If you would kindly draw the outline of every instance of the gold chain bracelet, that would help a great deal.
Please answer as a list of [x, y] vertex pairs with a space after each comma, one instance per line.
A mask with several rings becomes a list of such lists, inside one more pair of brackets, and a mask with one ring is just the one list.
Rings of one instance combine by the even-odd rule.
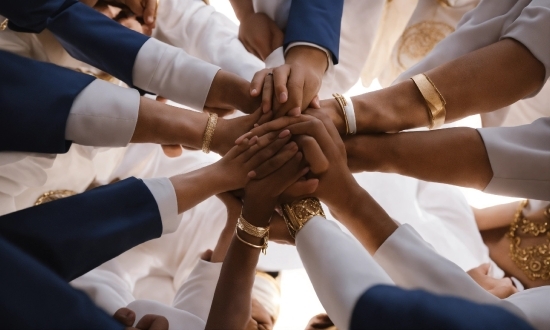
[[202, 150], [205, 154], [210, 152], [210, 147], [216, 126], [217, 125], [218, 115], [214, 113], [213, 113], [209, 115], [209, 116], [205, 130], [203, 136], [202, 146]]

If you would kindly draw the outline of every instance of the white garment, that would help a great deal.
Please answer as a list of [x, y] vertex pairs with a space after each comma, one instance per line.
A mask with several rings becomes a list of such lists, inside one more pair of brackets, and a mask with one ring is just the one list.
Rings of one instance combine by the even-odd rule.
[[[505, 38], [511, 38], [517, 40], [530, 50], [533, 55], [543, 63], [546, 69], [545, 82], [550, 74], [550, 44], [546, 41], [547, 35], [546, 31], [550, 30], [550, 2], [543, 0], [501, 0], [497, 1], [483, 0], [475, 9], [464, 15], [455, 32], [450, 35], [436, 46], [423, 60], [399, 76], [395, 82], [400, 82], [415, 75], [432, 69], [473, 51], [487, 46]], [[535, 95], [538, 100], [523, 100], [502, 110], [482, 115], [483, 126], [513, 126], [527, 124], [538, 118], [545, 116], [550, 116], [550, 109], [547, 105], [549, 96], [548, 87], [543, 90], [532, 93], [531, 97]], [[507, 119], [507, 113], [521, 112], [522, 114]]]
[[[474, 301], [498, 305], [525, 319], [538, 329], [547, 329], [550, 323], [546, 309], [550, 287], [544, 287], [520, 292], [505, 300], [501, 300], [487, 292], [478, 285], [461, 269], [438, 254], [408, 225], [402, 225], [392, 234], [378, 250], [373, 259], [358, 242], [349, 238], [334, 224], [320, 217], [313, 217], [296, 236], [296, 245], [317, 294], [328, 314], [338, 328], [347, 329], [357, 300], [368, 289], [377, 284], [395, 284], [409, 288], [420, 288], [433, 293], [458, 296]], [[528, 309], [536, 304], [535, 309]], [[529, 307], [524, 302], [529, 301]]]

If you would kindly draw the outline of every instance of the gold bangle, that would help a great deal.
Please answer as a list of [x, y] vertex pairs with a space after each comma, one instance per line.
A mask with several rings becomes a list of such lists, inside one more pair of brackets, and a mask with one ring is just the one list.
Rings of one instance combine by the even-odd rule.
[[268, 238], [266, 234], [263, 239], [263, 245], [256, 245], [248, 242], [242, 238], [238, 235], [237, 226], [235, 229], [235, 236], [236, 236], [238, 240], [247, 245], [254, 248], [261, 249], [261, 251], [265, 256], [266, 254], [266, 253], [268, 245]]
[[250, 235], [260, 238], [262, 238], [269, 234], [269, 227], [258, 227], [251, 224], [243, 218], [242, 211], [238, 219], [237, 224], [237, 228], [238, 228], [243, 231]]
[[311, 218], [318, 215], [326, 218], [320, 202], [317, 198], [309, 197], [294, 202], [290, 204], [283, 204], [281, 207], [283, 211], [283, 217], [291, 236], [295, 238], [297, 234]]
[[446, 115], [446, 102], [442, 95], [436, 87], [434, 83], [430, 80], [428, 76], [424, 74], [418, 74], [411, 78], [416, 85], [423, 97], [428, 107], [429, 111], [430, 124], [429, 128], [431, 129], [438, 128], [444, 124]]
[[346, 135], [348, 135], [350, 133], [348, 120], [346, 110], [345, 111], [346, 102], [345, 98], [342, 95], [338, 93], [334, 93], [331, 95], [335, 98], [339, 105], [342, 111], [346, 126]]
[[209, 116], [205, 130], [203, 136], [202, 146], [202, 150], [205, 154], [210, 152], [210, 146], [214, 133], [217, 124], [218, 116], [217, 114], [213, 113], [209, 115]]
[[154, 18], [156, 21], [158, 9], [160, 1], [161, 0], [156, 0], [156, 5], [154, 13]]

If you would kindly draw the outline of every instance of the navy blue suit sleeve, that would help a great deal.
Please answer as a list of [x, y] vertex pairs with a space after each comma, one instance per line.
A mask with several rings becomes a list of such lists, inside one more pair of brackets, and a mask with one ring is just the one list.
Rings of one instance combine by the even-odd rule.
[[100, 309], [83, 293], [74, 289], [50, 270], [16, 247], [4, 240], [0, 234], [0, 259], [2, 263], [2, 269], [0, 273], [1, 292], [0, 299], [0, 317], [3, 329], [55, 329], [64, 330], [80, 329], [87, 330], [104, 329], [109, 330], [114, 329], [121, 330], [125, 328]]
[[32, 32], [38, 33], [47, 27], [59, 40], [70, 55], [110, 74], [123, 81], [130, 86], [133, 86], [133, 68], [138, 52], [149, 37], [129, 29], [87, 6], [74, 0], [18, 0], [16, 1], [0, 1], [0, 14], [9, 19], [9, 28], [17, 31]]
[[95, 79], [91, 76], [76, 72], [53, 65], [28, 59], [9, 53], [0, 51], [0, 111], [0, 151], [18, 151], [48, 153], [66, 153], [71, 145], [70, 141], [65, 140], [66, 122], [74, 100], [82, 90]]
[[285, 31], [284, 48], [294, 42], [308, 42], [325, 48], [332, 53], [333, 64], [338, 64], [341, 24], [344, 0], [292, 0], [287, 26]]
[[533, 330], [533, 328], [523, 320], [500, 307], [492, 305], [479, 304], [455, 297], [435, 295], [421, 290], [405, 290], [394, 286], [378, 285], [366, 290], [358, 301], [352, 314], [350, 329], [392, 329], [396, 330], [405, 329], [500, 329]]
[[70, 197], [5, 215], [0, 218], [0, 234], [4, 239], [30, 255], [49, 268], [65, 280], [70, 281], [137, 245], [154, 238], [160, 237], [162, 233], [162, 224], [158, 206], [154, 197], [143, 181], [135, 178], [130, 178], [114, 184], [104, 186]]

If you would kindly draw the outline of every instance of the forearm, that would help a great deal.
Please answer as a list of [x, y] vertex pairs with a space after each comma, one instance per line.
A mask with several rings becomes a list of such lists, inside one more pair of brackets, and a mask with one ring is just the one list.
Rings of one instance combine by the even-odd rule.
[[218, 163], [216, 163], [191, 172], [175, 176], [170, 178], [175, 190], [178, 207], [178, 213], [183, 213], [211, 196], [227, 191], [232, 189], [231, 184], [222, 170], [218, 168]]
[[[257, 262], [258, 262], [260, 250], [247, 246], [234, 237], [228, 251], [223, 265], [206, 325], [206, 329], [244, 329], [251, 315], [251, 296]], [[261, 239], [256, 244], [261, 244]]]
[[[540, 88], [543, 83], [545, 68], [521, 43], [510, 39], [505, 39], [487, 47], [474, 51], [455, 60], [426, 72], [446, 101], [446, 122], [452, 122], [470, 115], [494, 111], [520, 100]], [[353, 98], [359, 132], [392, 132], [429, 125], [428, 110], [424, 100], [412, 80], [408, 80], [385, 89]]]
[[486, 230], [504, 227], [510, 225], [513, 220], [516, 211], [518, 206], [518, 202], [513, 202], [511, 203], [503, 204], [481, 209], [472, 208], [474, 213], [476, 222], [479, 230]]
[[493, 174], [490, 162], [482, 139], [475, 129], [467, 128], [452, 128], [428, 132], [407, 132], [395, 134], [385, 134], [366, 136], [356, 136], [346, 141], [346, 149], [348, 153], [348, 165], [355, 171], [375, 171], [396, 173], [417, 178], [422, 180], [438, 182], [483, 190], [492, 178]]
[[179, 144], [196, 149], [200, 149], [202, 145], [202, 137], [207, 124], [208, 114], [178, 108], [143, 97], [140, 98], [138, 120], [132, 138], [130, 142], [135, 143]]
[[246, 79], [242, 78], [235, 74], [227, 71], [219, 70], [213, 80], [208, 93], [205, 103], [205, 107], [225, 109], [237, 109], [249, 114], [259, 108], [261, 99], [258, 97], [250, 97], [250, 84]]

